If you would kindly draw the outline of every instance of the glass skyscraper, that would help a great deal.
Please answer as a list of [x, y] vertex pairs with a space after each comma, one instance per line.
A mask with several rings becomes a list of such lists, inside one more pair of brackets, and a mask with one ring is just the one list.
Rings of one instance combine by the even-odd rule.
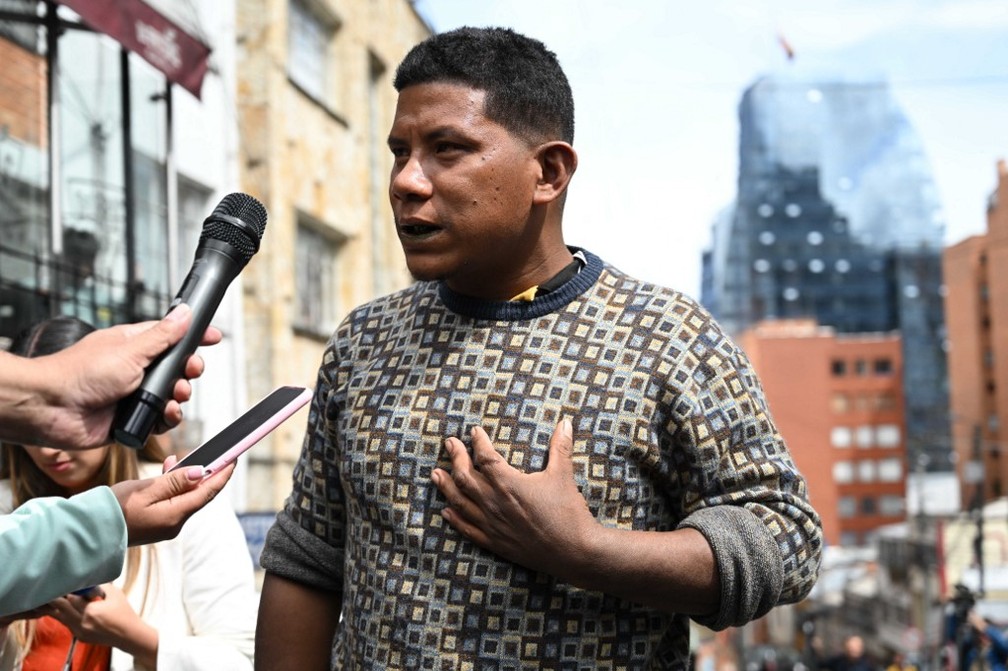
[[949, 470], [948, 412], [941, 271], [943, 220], [939, 198], [921, 143], [884, 81], [846, 81], [791, 71], [761, 78], [745, 91], [739, 107], [740, 129], [738, 190], [736, 201], [715, 219], [711, 246], [704, 254], [701, 300], [731, 333], [737, 333], [764, 319], [811, 317], [841, 333], [900, 331], [902, 337], [908, 449], [914, 469]]

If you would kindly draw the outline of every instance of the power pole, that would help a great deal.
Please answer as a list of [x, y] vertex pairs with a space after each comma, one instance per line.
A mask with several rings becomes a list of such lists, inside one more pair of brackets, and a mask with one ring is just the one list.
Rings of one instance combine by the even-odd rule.
[[978, 596], [982, 598], [985, 594], [984, 558], [983, 546], [984, 540], [984, 509], [985, 503], [984, 496], [986, 475], [983, 461], [982, 442], [982, 431], [980, 425], [975, 425], [973, 435], [973, 453], [974, 459], [980, 466], [980, 474], [976, 481], [974, 498], [973, 511], [976, 517], [976, 534], [973, 542], [976, 563], [978, 571]]

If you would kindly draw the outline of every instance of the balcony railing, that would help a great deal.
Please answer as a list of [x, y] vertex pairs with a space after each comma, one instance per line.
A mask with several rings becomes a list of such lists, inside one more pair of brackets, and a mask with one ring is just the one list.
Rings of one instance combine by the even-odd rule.
[[93, 273], [86, 265], [23, 251], [0, 244], [0, 336], [5, 347], [9, 339], [26, 327], [43, 319], [60, 315], [73, 316], [88, 322], [98, 328], [120, 323], [159, 318], [163, 314], [172, 298], [162, 292], [151, 290], [140, 284], [130, 286], [124, 281]]

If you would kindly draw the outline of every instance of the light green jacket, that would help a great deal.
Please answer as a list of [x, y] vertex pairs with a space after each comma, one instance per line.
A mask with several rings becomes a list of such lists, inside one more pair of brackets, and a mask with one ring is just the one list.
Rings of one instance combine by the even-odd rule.
[[[32, 499], [9, 514], [0, 516], [0, 616], [29, 610], [78, 589], [114, 580], [121, 573], [127, 545], [127, 528], [121, 508], [110, 487], [98, 487], [67, 499], [52, 497]], [[0, 501], [0, 510], [10, 510], [11, 501]]]

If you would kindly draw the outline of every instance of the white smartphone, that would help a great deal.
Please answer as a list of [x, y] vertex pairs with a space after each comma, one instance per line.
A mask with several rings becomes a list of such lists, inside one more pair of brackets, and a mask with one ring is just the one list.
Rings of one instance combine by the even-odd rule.
[[312, 389], [300, 386], [280, 386], [252, 407], [224, 429], [180, 460], [170, 470], [195, 466], [204, 467], [204, 478], [217, 472], [255, 444], [308, 402], [311, 397]]

